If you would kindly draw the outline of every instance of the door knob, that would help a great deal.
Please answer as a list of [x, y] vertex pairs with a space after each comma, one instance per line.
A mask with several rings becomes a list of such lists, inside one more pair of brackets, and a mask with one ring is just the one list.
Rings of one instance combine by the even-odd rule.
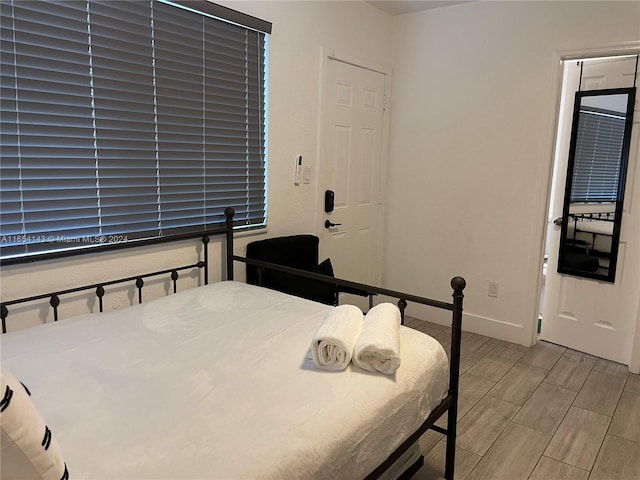
[[340, 223], [333, 223], [329, 220], [327, 219], [324, 224], [324, 227], [328, 229], [332, 227], [343, 225]]
[[563, 222], [563, 217], [558, 217], [553, 220], [554, 225], [559, 226], [561, 226]]

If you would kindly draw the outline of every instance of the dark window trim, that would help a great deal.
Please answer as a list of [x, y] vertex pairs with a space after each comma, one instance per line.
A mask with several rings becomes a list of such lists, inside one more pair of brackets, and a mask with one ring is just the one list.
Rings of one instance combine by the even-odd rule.
[[272, 23], [232, 9], [227, 7], [204, 0], [166, 0], [169, 2], [199, 11], [246, 27], [266, 33], [271, 35], [272, 27]]
[[[170, 243], [203, 237], [205, 235], [215, 235], [226, 232], [226, 228], [222, 222], [221, 226], [195, 232], [191, 232], [182, 234], [176, 234], [171, 236], [147, 238], [119, 243], [113, 243], [93, 246], [85, 248], [79, 248], [66, 250], [50, 251], [18, 257], [0, 258], [0, 266], [6, 266], [24, 264], [28, 264], [42, 261], [59, 259], [64, 258], [71, 258], [79, 255], [94, 254], [116, 251], [145, 246], [155, 245], [165, 243]], [[264, 229], [266, 227], [262, 225], [258, 225], [247, 227], [242, 224], [236, 224], [234, 228], [242, 227], [242, 232]]]

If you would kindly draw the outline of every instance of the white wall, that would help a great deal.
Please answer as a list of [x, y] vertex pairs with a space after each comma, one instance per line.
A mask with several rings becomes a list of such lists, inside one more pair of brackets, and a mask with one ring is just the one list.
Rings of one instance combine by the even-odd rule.
[[[393, 84], [388, 188], [385, 285], [448, 297], [447, 279], [458, 273], [467, 279], [465, 329], [528, 345], [532, 340], [536, 321], [544, 229], [546, 220], [557, 96], [555, 52], [609, 46], [640, 39], [640, 2], [501, 2], [483, 1], [462, 4], [393, 18]], [[487, 297], [487, 280], [499, 281], [499, 298]], [[415, 309], [412, 314], [426, 318], [429, 313]], [[447, 318], [431, 317], [444, 322]]]
[[[273, 236], [316, 231], [316, 161], [321, 69], [321, 49], [334, 50], [374, 64], [390, 64], [391, 38], [391, 16], [364, 2], [267, 2], [221, 1], [224, 5], [274, 23], [269, 42], [269, 122], [268, 235]], [[164, 268], [195, 262], [200, 250], [198, 242], [183, 242], [169, 250], [160, 246], [95, 255], [84, 255], [69, 259], [6, 267], [0, 272], [2, 300], [48, 292]], [[8, 323], [10, 331], [52, 319], [45, 302], [34, 308], [12, 307]], [[95, 296], [79, 294], [61, 305], [61, 314], [66, 317], [85, 312], [87, 307], [96, 311]], [[311, 185], [293, 186], [294, 161], [301, 153], [304, 157], [304, 163], [314, 169]], [[106, 308], [119, 307], [138, 301], [132, 288], [120, 288], [106, 297]], [[170, 288], [167, 280], [157, 281], [145, 293], [145, 300], [161, 296]], [[236, 253], [243, 253], [246, 242], [260, 237], [243, 237], [236, 244]], [[212, 281], [220, 278], [221, 266], [215, 264], [210, 275]], [[186, 279], [182, 288], [194, 287], [199, 281], [194, 276]], [[216, 244], [211, 247], [211, 257], [217, 258], [220, 245]], [[235, 269], [240, 275], [244, 268], [240, 266]]]

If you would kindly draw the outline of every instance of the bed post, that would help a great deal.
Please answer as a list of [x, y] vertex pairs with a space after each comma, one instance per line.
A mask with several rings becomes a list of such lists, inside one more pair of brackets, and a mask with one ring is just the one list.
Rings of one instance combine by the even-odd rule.
[[449, 393], [452, 397], [452, 402], [448, 412], [445, 476], [446, 480], [453, 480], [454, 476], [455, 456], [456, 429], [458, 402], [459, 372], [460, 366], [460, 348], [463, 305], [463, 291], [466, 286], [466, 281], [461, 277], [454, 277], [451, 281], [451, 285], [453, 289], [453, 317], [450, 360], [450, 368]]
[[[405, 312], [407, 305], [407, 301], [404, 299], [399, 299], [397, 303], [398, 307], [400, 311], [401, 319], [401, 325], [405, 325]], [[371, 300], [372, 296], [369, 296], [370, 301]]]
[[203, 244], [204, 256], [204, 285], [208, 285], [209, 272], [208, 249], [208, 244], [210, 240], [208, 235], [205, 234], [202, 238], [201, 240]]
[[225, 221], [227, 230], [226, 235], [226, 280], [234, 280], [233, 261], [233, 217], [235, 213], [234, 209], [228, 206], [225, 210], [226, 221]]
[[8, 315], [8, 309], [4, 303], [0, 307], [0, 316], [2, 324], [2, 334], [7, 333], [6, 324], [6, 319]]

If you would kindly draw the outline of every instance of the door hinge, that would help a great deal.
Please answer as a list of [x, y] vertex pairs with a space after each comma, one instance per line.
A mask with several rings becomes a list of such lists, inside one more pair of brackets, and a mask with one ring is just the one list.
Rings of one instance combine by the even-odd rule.
[[387, 95], [384, 95], [383, 98], [383, 110], [384, 110], [388, 109], [389, 105], [389, 100]]

